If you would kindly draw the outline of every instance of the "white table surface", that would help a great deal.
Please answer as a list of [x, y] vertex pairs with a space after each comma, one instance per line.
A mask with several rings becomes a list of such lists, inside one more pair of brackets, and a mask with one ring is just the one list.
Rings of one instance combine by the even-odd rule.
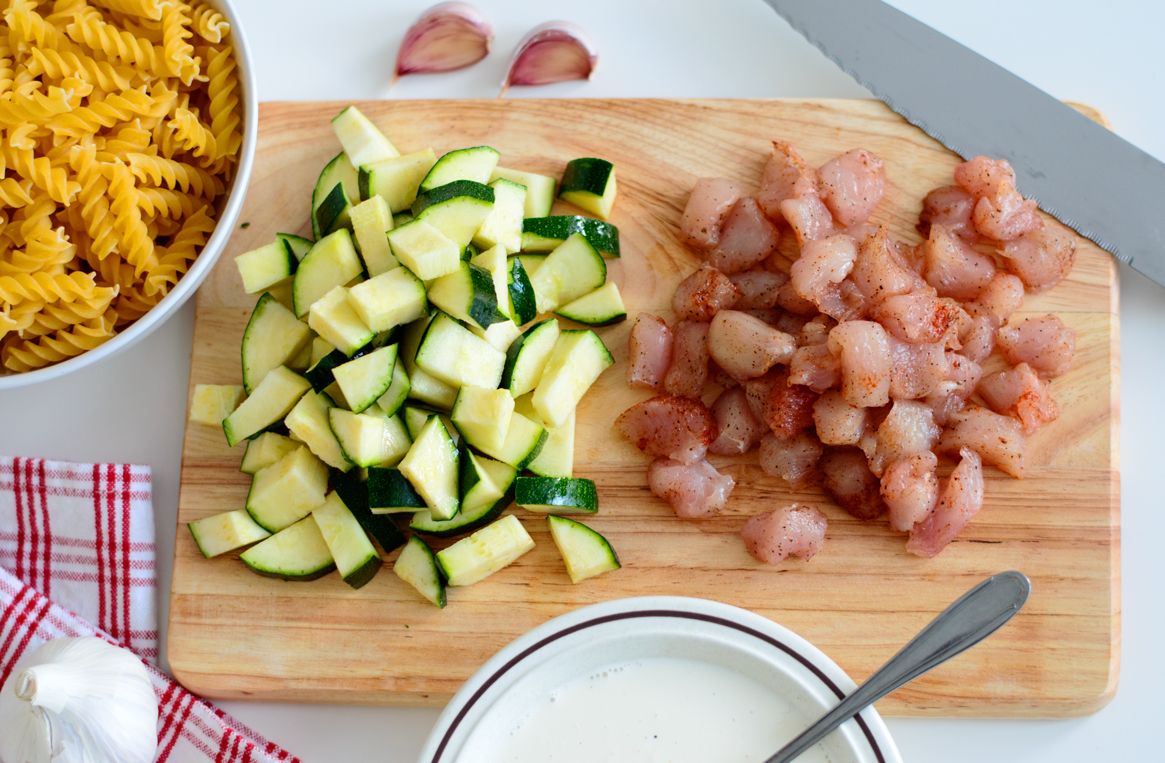
[[[454, 74], [407, 78], [390, 91], [388, 85], [399, 37], [425, 1], [339, 0], [324, 4], [307, 0], [236, 0], [252, 47], [261, 99], [453, 98], [494, 96], [514, 44], [530, 26], [550, 18], [570, 18], [592, 32], [602, 59], [593, 81], [514, 91], [513, 96], [860, 97], [868, 94], [803, 40], [759, 0], [681, 1], [664, 4], [615, 0], [519, 2], [515, 0], [479, 0], [496, 27], [495, 53], [476, 67]], [[1154, 691], [1165, 676], [1165, 609], [1156, 584], [1165, 519], [1151, 475], [1160, 468], [1155, 436], [1165, 430], [1165, 416], [1154, 394], [1165, 374], [1159, 328], [1165, 325], [1165, 290], [1123, 267], [1121, 271], [1123, 452], [1123, 664], [1120, 690], [1108, 706], [1089, 717], [1052, 721], [892, 719], [888, 722], [907, 761], [1065, 761], [1143, 759], [1160, 726]], [[1158, 158], [1165, 159], [1165, 108], [1161, 97], [1165, 55], [1159, 32], [1165, 25], [1165, 4], [1140, 1], [981, 0], [971, 3], [895, 0], [898, 6], [1061, 98], [1090, 103], [1109, 116], [1117, 131]], [[45, 385], [0, 393], [0, 452], [80, 461], [107, 460], [152, 465], [159, 538], [160, 591], [169, 587], [193, 312], [191, 305], [137, 346], [98, 366]], [[413, 760], [437, 716], [436, 710], [228, 702], [222, 706], [310, 762]], [[165, 632], [166, 595], [161, 596], [162, 627]]]

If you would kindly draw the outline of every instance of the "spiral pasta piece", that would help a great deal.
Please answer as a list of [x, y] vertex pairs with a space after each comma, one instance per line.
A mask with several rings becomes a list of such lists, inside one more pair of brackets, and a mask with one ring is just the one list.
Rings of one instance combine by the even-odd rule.
[[214, 230], [214, 222], [208, 207], [204, 206], [189, 217], [168, 246], [160, 248], [157, 264], [147, 277], [145, 292], [150, 294], [166, 290], [177, 282], [181, 275], [185, 273]]
[[230, 31], [230, 25], [220, 12], [198, 1], [193, 6], [193, 27], [198, 36], [207, 42], [217, 44], [222, 42]]
[[33, 339], [14, 339], [9, 335], [0, 351], [0, 363], [11, 372], [23, 372], [50, 365], [81, 354], [97, 347], [114, 336], [117, 317], [115, 312], [107, 311], [101, 315], [70, 327]]
[[0, 95], [0, 124], [11, 124], [27, 122], [41, 124], [70, 111], [76, 104], [71, 93], [62, 88], [50, 86], [45, 93], [37, 88], [29, 88], [15, 85], [13, 90]]
[[16, 209], [31, 203], [32, 199], [31, 193], [32, 187], [30, 182], [26, 180], [18, 180], [14, 178], [5, 178], [0, 181], [0, 206]]
[[99, 100], [94, 100], [85, 106], [54, 118], [46, 124], [54, 134], [69, 137], [77, 137], [93, 134], [103, 128], [108, 128], [122, 122], [128, 122], [136, 118], [158, 118], [168, 112], [173, 100], [160, 100], [143, 87], [112, 93]]
[[67, 274], [27, 273], [0, 276], [0, 306], [6, 305], [13, 306], [23, 302], [64, 302], [69, 303], [79, 300], [89, 300], [94, 297], [100, 287], [96, 284], [94, 274], [75, 271]]
[[92, 57], [74, 52], [37, 47], [30, 51], [29, 71], [53, 79], [61, 79], [71, 77], [84, 80], [103, 91], [110, 92], [130, 89], [134, 83], [142, 79], [131, 67], [98, 60]]
[[40, 272], [48, 274], [64, 274], [66, 265], [76, 258], [76, 247], [68, 240], [63, 228], [38, 230], [26, 238], [24, 248], [13, 251], [0, 260], [0, 275]]
[[81, 188], [79, 195], [80, 206], [75, 208], [91, 240], [89, 250], [99, 261], [110, 255], [117, 248], [117, 236], [108, 222], [111, 214], [108, 197], [108, 183], [95, 157], [95, 150], [91, 147], [87, 150], [78, 150], [73, 152], [71, 164], [77, 175]]
[[207, 92], [210, 100], [209, 109], [211, 128], [221, 155], [225, 153], [233, 154], [237, 153], [241, 139], [238, 130], [240, 124], [237, 67], [231, 46], [228, 45], [211, 53], [208, 65], [208, 75]]
[[80, 190], [79, 183], [70, 179], [65, 169], [53, 166], [49, 158], [36, 156], [32, 150], [20, 149], [10, 145], [6, 146], [0, 145], [0, 155], [5, 166], [47, 193], [52, 200], [66, 205]]
[[10, 42], [17, 49], [26, 48], [30, 46], [70, 49], [73, 47], [56, 26], [47, 22], [45, 18], [36, 10], [37, 3], [32, 0], [12, 0], [4, 16]]
[[156, 21], [162, 19], [164, 3], [160, 0], [90, 0], [95, 5], [116, 12], [131, 16], [135, 16]]
[[184, 108], [178, 108], [174, 117], [167, 125], [173, 132], [182, 147], [196, 157], [212, 161], [218, 156], [217, 145], [214, 135], [210, 128], [203, 124], [196, 113]]
[[91, 8], [79, 12], [66, 28], [66, 33], [71, 40], [105, 56], [111, 60], [135, 66], [157, 77], [164, 77], [169, 73], [164, 63], [165, 56], [163, 51], [147, 39], [137, 37], [130, 32], [119, 29], [114, 25], [106, 22], [99, 12]]
[[163, 9], [161, 15], [165, 61], [171, 75], [177, 77], [183, 84], [190, 85], [200, 72], [200, 63], [194, 56], [194, 47], [187, 41], [195, 35], [189, 28], [191, 20], [184, 6], [175, 4], [168, 4]]
[[151, 217], [159, 217], [174, 220], [188, 217], [198, 208], [203, 205], [203, 201], [192, 195], [166, 188], [156, 188], [143, 186], [138, 188], [138, 205], [143, 215]]
[[199, 167], [176, 160], [142, 154], [128, 154], [127, 160], [132, 173], [138, 180], [152, 184], [191, 193], [204, 197], [215, 197], [223, 191], [222, 182], [217, 176]]
[[111, 200], [110, 209], [114, 216], [113, 227], [119, 236], [118, 253], [134, 268], [136, 276], [146, 272], [156, 261], [153, 244], [141, 215], [136, 196], [136, 189], [133, 175], [127, 166], [121, 160], [105, 165]]

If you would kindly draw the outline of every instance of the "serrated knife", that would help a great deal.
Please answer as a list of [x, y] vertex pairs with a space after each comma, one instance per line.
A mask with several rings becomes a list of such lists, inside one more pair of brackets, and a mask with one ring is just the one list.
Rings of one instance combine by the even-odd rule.
[[1015, 169], [1019, 190], [1037, 200], [1041, 208], [1158, 283], [1165, 284], [1165, 164], [998, 65], [880, 0], [766, 0], [795, 30], [900, 115], [966, 159], [980, 154], [1007, 159]]

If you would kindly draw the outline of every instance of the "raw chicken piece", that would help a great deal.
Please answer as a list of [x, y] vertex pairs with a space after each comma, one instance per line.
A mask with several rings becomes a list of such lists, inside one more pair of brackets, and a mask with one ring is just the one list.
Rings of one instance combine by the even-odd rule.
[[972, 214], [975, 204], [975, 197], [964, 189], [957, 185], [937, 188], [929, 192], [924, 199], [918, 229], [923, 236], [928, 235], [931, 224], [940, 224], [947, 228], [951, 233], [971, 242], [979, 238], [972, 222]]
[[772, 384], [762, 412], [762, 419], [777, 437], [789, 439], [813, 425], [813, 405], [818, 395], [806, 386], [788, 384], [788, 374], [781, 374]]
[[664, 378], [664, 389], [668, 394], [693, 398], [700, 398], [708, 375], [709, 353], [708, 340], [710, 324], [687, 320], [678, 322], [672, 330], [673, 340], [671, 363]]
[[823, 452], [822, 446], [815, 436], [808, 432], [802, 432], [792, 438], [782, 439], [770, 433], [762, 437], [758, 454], [758, 462], [763, 471], [769, 475], [779, 477], [792, 487], [802, 487], [813, 483], [819, 477], [817, 467]]
[[787, 275], [783, 273], [760, 269], [752, 269], [730, 275], [730, 279], [741, 294], [734, 306], [737, 309], [767, 309], [777, 307], [778, 289], [789, 280]]
[[740, 296], [739, 292], [726, 275], [712, 267], [704, 266], [686, 277], [677, 287], [672, 299], [672, 307], [679, 319], [706, 322], [711, 320], [718, 311], [732, 307]]
[[970, 300], [978, 296], [992, 279], [996, 269], [991, 258], [976, 252], [963, 241], [941, 225], [936, 224], [931, 226], [929, 237], [922, 245], [926, 281], [937, 290], [940, 295], [961, 300]]
[[994, 349], [996, 328], [993, 318], [989, 315], [985, 315], [968, 320], [959, 335], [959, 339], [961, 346], [960, 353], [969, 359], [977, 363], [981, 363], [989, 357]]
[[1015, 365], [1025, 361], [1042, 376], [1050, 378], [1060, 375], [1070, 367], [1075, 350], [1075, 331], [1063, 323], [1056, 315], [1048, 315], [1029, 318], [1017, 326], [1000, 328], [997, 334], [997, 342], [1008, 362]]
[[837, 325], [837, 321], [825, 315], [819, 315], [811, 320], [803, 322], [798, 333], [798, 346], [823, 345], [827, 344], [829, 332]]
[[889, 401], [890, 377], [893, 363], [888, 335], [880, 324], [868, 321], [848, 321], [839, 324], [830, 331], [828, 343], [829, 350], [839, 357], [842, 373], [842, 394], [849, 403], [860, 407], [872, 407], [884, 405]]
[[825, 344], [801, 346], [794, 352], [789, 365], [789, 383], [806, 386], [817, 392], [823, 392], [839, 385], [841, 378], [841, 367], [837, 356], [833, 355]]
[[963, 409], [967, 398], [972, 394], [982, 376], [982, 370], [979, 364], [958, 353], [946, 352], [944, 356], [946, 368], [942, 381], [935, 386], [933, 391], [927, 395], [924, 401], [933, 411], [935, 422], [941, 426], [946, 426], [952, 416]]
[[790, 282], [800, 297], [812, 303], [825, 313], [839, 320], [843, 319], [852, 308], [843, 299], [840, 285], [853, 268], [857, 253], [857, 243], [846, 234], [837, 234], [818, 240], [810, 241], [803, 246], [800, 257], [791, 265]]
[[779, 204], [781, 214], [791, 227], [798, 243], [803, 246], [806, 242], [830, 236], [835, 230], [834, 222], [828, 208], [816, 193], [810, 193], [803, 196], [786, 199]]
[[681, 218], [680, 228], [683, 240], [696, 249], [708, 251], [715, 247], [720, 240], [722, 224], [737, 201], [745, 192], [744, 188], [734, 181], [723, 178], [702, 178], [695, 183]]
[[982, 156], [978, 156], [957, 166], [954, 174], [957, 184], [977, 198], [972, 214], [973, 223], [977, 231], [984, 236], [1001, 241], [1009, 241], [1029, 231], [1038, 229], [1042, 224], [1034, 200], [1025, 200], [1016, 188], [1014, 169], [1004, 160], [997, 160]]
[[779, 232], [775, 225], [766, 218], [753, 197], [743, 197], [736, 202], [723, 222], [719, 240], [709, 257], [709, 264], [725, 273], [734, 273], [746, 270], [760, 264], [776, 250], [779, 238]]
[[868, 301], [874, 302], [896, 294], [933, 291], [905, 258], [885, 227], [880, 227], [875, 234], [863, 242], [849, 278]]
[[647, 313], [639, 313], [629, 335], [629, 358], [627, 372], [627, 381], [630, 386], [657, 389], [661, 386], [671, 362], [673, 339], [671, 331], [663, 319]]
[[708, 448], [711, 453], [722, 455], [736, 455], [746, 453], [757, 445], [767, 430], [766, 426], [750, 411], [744, 389], [739, 387], [724, 390], [714, 402], [711, 409], [717, 425], [718, 435]]
[[693, 463], [703, 458], [709, 445], [716, 437], [716, 424], [712, 414], [702, 402], [687, 398], [668, 396], [657, 396], [636, 404], [624, 411], [615, 421], [616, 430], [649, 456], [669, 458], [685, 464]]
[[808, 318], [818, 315], [817, 305], [799, 296], [791, 281], [785, 283], [778, 289], [777, 298], [777, 305], [792, 314]]
[[749, 553], [760, 562], [775, 565], [792, 556], [808, 561], [821, 550], [824, 544], [827, 518], [819, 509], [802, 504], [792, 504], [779, 509], [752, 517], [745, 524], [740, 534]]
[[1006, 323], [1012, 314], [1022, 306], [1025, 292], [1024, 284], [1017, 276], [1007, 273], [997, 272], [974, 301], [967, 304], [966, 308], [972, 317], [988, 317], [996, 328]]
[[909, 532], [916, 523], [923, 521], [931, 513], [938, 499], [937, 457], [929, 450], [888, 464], [882, 476], [880, 491], [888, 510], [890, 527], [900, 532]]
[[858, 519], [868, 520], [880, 517], [885, 507], [880, 496], [880, 483], [877, 477], [869, 470], [866, 457], [860, 449], [848, 447], [827, 449], [820, 462], [824, 487], [839, 506]]
[[969, 406], [952, 415], [938, 443], [938, 451], [943, 452], [952, 452], [967, 448], [974, 450], [985, 460], [1014, 477], [1022, 478], [1024, 471], [1025, 439], [1019, 423], [1016, 419], [996, 413], [980, 406]]
[[912, 399], [923, 398], [942, 390], [950, 372], [948, 360], [943, 343], [915, 344], [903, 342], [894, 337], [889, 337], [892, 361], [890, 376], [890, 397], [896, 399]]
[[757, 419], [763, 422], [765, 409], [772, 387], [780, 380], [783, 384], [786, 377], [782, 372], [772, 371], [763, 376], [743, 382], [742, 387], [745, 391], [747, 404], [750, 410]]
[[1019, 277], [1030, 290], [1041, 291], [1053, 287], [1068, 275], [1074, 264], [1076, 243], [1074, 236], [1047, 226], [1024, 234], [1005, 244], [1001, 251], [1008, 269]]
[[874, 456], [870, 460], [870, 469], [876, 475], [882, 475], [887, 465], [919, 453], [930, 452], [940, 435], [941, 430], [935, 422], [932, 409], [926, 405], [917, 401], [896, 400], [877, 430], [877, 446]]
[[798, 155], [790, 144], [780, 141], [773, 141], [771, 154], [764, 168], [757, 200], [761, 208], [770, 219], [778, 221], [783, 219], [779, 204], [785, 200], [817, 193], [817, 178], [814, 169]]
[[996, 412], [1013, 416], [1018, 419], [1026, 433], [1035, 432], [1041, 425], [1058, 418], [1058, 408], [1051, 394], [1049, 383], [1041, 379], [1027, 363], [1020, 363], [1013, 368], [1003, 370], [987, 376], [979, 383], [977, 390], [989, 407]]
[[822, 443], [828, 445], [858, 445], [867, 427], [868, 409], [853, 406], [845, 400], [839, 392], [831, 390], [821, 395], [814, 403], [813, 416], [816, 433]]
[[944, 485], [934, 509], [926, 519], [912, 528], [906, 547], [908, 552], [923, 557], [933, 557], [942, 551], [964, 528], [982, 507], [984, 496], [984, 483], [980, 457], [972, 450], [963, 447], [960, 451], [961, 460]]
[[917, 344], [942, 342], [962, 311], [958, 303], [953, 300], [924, 293], [895, 294], [881, 300], [870, 312], [870, 318], [882, 324], [889, 333], [903, 341]]
[[863, 149], [852, 149], [827, 162], [819, 168], [818, 174], [821, 197], [837, 222], [844, 227], [854, 226], [865, 222], [883, 197], [885, 189], [885, 170], [883, 161], [873, 153]]
[[717, 471], [712, 465], [702, 459], [689, 464], [663, 458], [652, 461], [648, 469], [648, 485], [653, 494], [669, 503], [677, 516], [684, 519], [697, 519], [715, 514], [723, 509], [735, 485], [734, 479]]
[[708, 328], [707, 343], [712, 357], [719, 366], [735, 379], [742, 381], [763, 375], [777, 363], [785, 364], [789, 361], [795, 348], [795, 341], [793, 337], [746, 313], [734, 310], [723, 310], [716, 314]]

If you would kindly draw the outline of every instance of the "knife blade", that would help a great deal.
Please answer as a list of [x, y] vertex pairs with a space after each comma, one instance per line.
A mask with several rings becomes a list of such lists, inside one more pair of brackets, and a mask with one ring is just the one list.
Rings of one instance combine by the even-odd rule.
[[1161, 285], [1165, 283], [1165, 164], [1012, 73], [921, 22], [879, 0], [766, 0], [795, 30], [900, 115], [964, 158], [983, 155], [1007, 159], [1014, 167], [1020, 192], [1037, 200], [1041, 208]]

